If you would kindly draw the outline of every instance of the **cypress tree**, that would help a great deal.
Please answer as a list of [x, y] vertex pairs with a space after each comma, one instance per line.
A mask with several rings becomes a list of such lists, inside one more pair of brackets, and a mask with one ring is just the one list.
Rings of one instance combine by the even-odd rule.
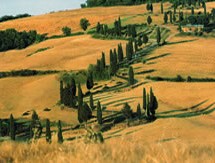
[[88, 90], [92, 89], [94, 85], [93, 76], [92, 72], [89, 72], [87, 78], [87, 80], [86, 85]]
[[153, 3], [151, 3], [150, 8], [150, 9], [153, 14]]
[[147, 20], [148, 25], [150, 25], [152, 23], [152, 19], [150, 15], [149, 17], [148, 15]]
[[92, 116], [92, 112], [90, 108], [87, 103], [84, 103], [82, 107], [78, 110], [78, 119], [81, 124], [83, 122], [87, 123], [87, 122]]
[[183, 21], [184, 19], [184, 17], [183, 12], [180, 12], [179, 15], [179, 22]]
[[83, 94], [80, 83], [78, 85], [78, 107], [81, 108], [83, 104]]
[[194, 11], [194, 7], [192, 5], [191, 10], [191, 14], [194, 15], [195, 14]]
[[146, 95], [147, 97], [146, 93], [146, 89], [144, 87], [143, 92], [143, 109], [146, 110], [147, 104], [147, 98]]
[[135, 39], [134, 44], [135, 44], [134, 48], [135, 46], [135, 53], [139, 52], [138, 51], [138, 43]]
[[148, 42], [148, 37], [145, 33], [143, 36], [143, 43], [146, 45]]
[[76, 83], [74, 78], [72, 78], [71, 81], [71, 92], [74, 97], [76, 96]]
[[13, 115], [11, 113], [10, 118], [10, 136], [11, 140], [15, 140], [15, 127]]
[[166, 11], [164, 14], [164, 23], [167, 24], [168, 22], [168, 16]]
[[176, 22], [176, 16], [177, 15], [173, 14], [173, 22]]
[[171, 10], [170, 12], [170, 22], [172, 25], [173, 21], [173, 14]]
[[61, 79], [60, 84], [60, 103], [63, 104], [64, 104], [64, 91], [63, 93], [64, 90], [63, 85], [63, 81]]
[[163, 0], [161, 0], [161, 14], [163, 14]]
[[133, 85], [135, 82], [134, 78], [134, 74], [133, 67], [131, 65], [129, 68], [129, 73], [128, 71], [129, 77], [129, 85]]
[[98, 100], [97, 107], [97, 118], [98, 124], [100, 124], [101, 126], [102, 122], [102, 111], [100, 102]]
[[101, 64], [103, 68], [103, 70], [104, 70], [106, 66], [105, 54], [106, 53], [102, 52]]
[[138, 45], [139, 47], [142, 46], [143, 43], [141, 37], [138, 37]]
[[157, 30], [157, 44], [160, 45], [161, 37], [160, 27], [158, 27]]
[[101, 62], [98, 58], [97, 61], [96, 68], [96, 72], [98, 75], [101, 71]]
[[135, 25], [132, 25], [131, 28], [131, 32], [132, 38], [135, 38], [137, 35], [136, 29]]
[[107, 35], [108, 33], [108, 27], [105, 23], [104, 28], [104, 35]]
[[59, 119], [58, 124], [58, 135], [57, 133], [58, 137], [58, 143], [62, 144], [63, 143], [63, 139], [62, 130], [61, 121]]
[[100, 22], [98, 22], [96, 28], [96, 32], [99, 33], [100, 33], [101, 26]]
[[131, 56], [132, 57], [134, 53], [133, 42], [130, 38], [129, 43], [129, 48]]
[[151, 118], [154, 119], [155, 117], [155, 112], [158, 107], [158, 104], [157, 99], [154, 95], [153, 90], [152, 92], [152, 88], [150, 88], [150, 108]]
[[126, 45], [126, 56], [128, 61], [132, 60], [131, 46], [130, 42], [129, 44], [128, 42]]
[[49, 143], [51, 143], [51, 139], [52, 135], [51, 137], [50, 123], [49, 119], [47, 119], [46, 122], [46, 141]]
[[121, 22], [121, 18], [119, 16], [118, 21], [118, 35], [121, 36], [121, 32], [122, 28], [121, 30], [122, 27]]
[[123, 61], [123, 50], [121, 42], [119, 45], [118, 43], [118, 61], [121, 62]]
[[207, 13], [206, 4], [204, 0], [202, 2], [202, 6], [204, 9], [204, 15], [208, 14]]
[[146, 114], [146, 118], [149, 118], [150, 116], [150, 103], [149, 94], [147, 92], [146, 101], [146, 112], [145, 112]]
[[114, 73], [115, 75], [118, 69], [118, 66], [117, 53], [115, 48], [114, 50], [113, 61], [114, 69]]
[[132, 110], [129, 104], [126, 102], [124, 105], [122, 110], [121, 110], [124, 116], [127, 120], [127, 125], [129, 125], [129, 122], [132, 117]]
[[136, 111], [138, 119], [141, 119], [141, 115], [142, 115], [141, 111], [141, 107], [139, 103], [137, 106], [137, 111]]
[[91, 92], [90, 97], [90, 106], [91, 110], [94, 110], [94, 105], [93, 94]]
[[114, 75], [114, 55], [112, 49], [110, 51], [110, 58], [109, 56], [110, 60], [110, 65], [109, 70], [110, 68], [110, 74], [111, 76]]
[[1, 128], [3, 128], [2, 124], [2, 120], [0, 118], [0, 137], [4, 136], [3, 135], [2, 131], [4, 130]]

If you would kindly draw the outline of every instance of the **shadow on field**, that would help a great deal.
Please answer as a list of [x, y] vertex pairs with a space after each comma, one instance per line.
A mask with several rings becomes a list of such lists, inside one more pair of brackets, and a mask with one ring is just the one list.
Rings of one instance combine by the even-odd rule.
[[171, 55], [171, 53], [166, 53], [158, 56], [152, 57], [147, 59], [147, 61], [149, 61], [161, 58]]
[[[189, 108], [182, 109], [169, 111], [162, 112], [157, 114], [157, 118], [185, 118], [198, 116], [202, 115], [206, 115], [211, 113], [215, 111], [215, 108], [211, 108], [215, 103], [215, 102], [214, 102], [206, 107], [207, 108], [204, 108], [200, 110], [198, 110], [198, 107], [205, 103], [206, 102], [208, 101], [206, 100]], [[170, 114], [172, 113], [177, 113], [175, 114]]]
[[175, 42], [167, 42], [167, 45], [171, 45], [183, 43], [192, 42], [197, 40], [199, 39], [194, 39], [190, 40], [186, 40]]

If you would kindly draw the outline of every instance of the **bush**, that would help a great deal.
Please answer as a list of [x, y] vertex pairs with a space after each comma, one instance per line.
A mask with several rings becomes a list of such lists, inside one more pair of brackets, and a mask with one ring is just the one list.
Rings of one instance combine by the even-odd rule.
[[63, 27], [62, 30], [63, 34], [66, 36], [72, 35], [71, 34], [71, 28], [70, 28], [66, 26], [67, 27]]

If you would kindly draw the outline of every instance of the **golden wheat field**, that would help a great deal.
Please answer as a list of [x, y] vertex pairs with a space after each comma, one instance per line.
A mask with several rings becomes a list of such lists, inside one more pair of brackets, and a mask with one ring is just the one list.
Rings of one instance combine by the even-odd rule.
[[[102, 7], [97, 7], [96, 10], [92, 8], [86, 9], [81, 9], [65, 11], [47, 14], [39, 16], [35, 16], [28, 18], [6, 22], [0, 24], [0, 29], [14, 28], [21, 31], [26, 30], [26, 31], [35, 29], [36, 30], [40, 33], [47, 33], [50, 35], [54, 35], [63, 33], [61, 31], [62, 27], [67, 26], [71, 28], [73, 32], [76, 32], [81, 30], [79, 23], [79, 22], [81, 18], [86, 18], [90, 20], [91, 26], [92, 27], [96, 26], [97, 22], [106, 23], [113, 23], [116, 18], [117, 20], [119, 16], [123, 18], [124, 17], [132, 16], [133, 15], [142, 14], [146, 13], [146, 5], [138, 5], [140, 6], [128, 7], [107, 7], [109, 8]], [[154, 14], [159, 13], [160, 5], [159, 3], [158, 3], [154, 5]], [[155, 23], [156, 21], [161, 22], [158, 16], [154, 16], [156, 17]], [[141, 19], [142, 23], [146, 23], [145, 20], [146, 18], [142, 17], [144, 18]], [[170, 7], [170, 4], [166, 4], [165, 7], [166, 8]]]
[[[153, 24], [158, 24], [170, 29], [170, 35], [165, 46], [161, 46], [142, 58], [145, 62], [136, 63], [132, 64], [137, 82], [135, 87], [128, 86], [126, 79], [115, 77], [107, 81], [97, 81], [97, 86], [102, 88], [107, 87], [115, 87], [117, 83], [121, 82], [122, 86], [106, 92], [101, 92], [94, 95], [95, 103], [99, 100], [102, 106], [105, 106], [104, 115], [116, 112], [121, 110], [125, 102], [128, 102], [134, 112], [136, 112], [137, 105], [143, 103], [143, 87], [149, 91], [151, 86], [158, 100], [159, 106], [156, 114], [157, 118], [154, 122], [129, 127], [124, 123], [115, 125], [109, 130], [103, 133], [104, 139], [104, 144], [85, 143], [83, 136], [87, 132], [83, 129], [75, 130], [69, 130], [78, 124], [77, 110], [58, 105], [60, 94], [59, 74], [43, 75], [24, 77], [9, 77], [0, 79], [0, 118], [8, 118], [12, 113], [15, 119], [29, 119], [31, 115], [23, 116], [23, 113], [36, 111], [42, 121], [49, 118], [52, 123], [60, 120], [68, 126], [63, 126], [64, 144], [57, 144], [56, 127], [52, 127], [53, 132], [51, 145], [45, 142], [45, 127], [43, 131], [42, 138], [33, 143], [6, 141], [0, 143], [0, 163], [14, 162], [19, 163], [55, 162], [60, 163], [68, 162], [83, 163], [93, 162], [98, 163], [135, 163], [139, 162], [156, 163], [183, 163], [213, 163], [215, 159], [215, 82], [157, 82], [146, 79], [147, 76], [174, 77], [180, 75], [185, 78], [189, 76], [197, 78], [215, 78], [215, 52], [214, 47], [215, 39], [210, 37], [176, 36], [178, 32], [175, 25], [163, 25], [163, 17], [160, 13], [160, 3], [154, 3]], [[7, 71], [25, 69], [48, 70], [79, 70], [86, 69], [89, 64], [95, 64], [100, 57], [102, 52], [106, 52], [106, 60], [109, 65], [109, 50], [117, 47], [117, 44], [122, 43], [124, 49], [127, 41], [123, 40], [101, 40], [92, 38], [88, 33], [84, 35], [53, 39], [29, 46], [25, 49], [0, 52], [0, 71]], [[41, 33], [46, 33], [50, 36], [61, 34], [61, 27], [66, 26], [72, 27], [72, 32], [80, 31], [79, 22], [81, 18], [86, 17], [91, 23], [91, 28], [99, 22], [111, 24], [120, 16], [123, 24], [138, 23], [145, 23], [148, 15], [145, 4], [136, 6], [100, 7], [63, 11], [0, 23], [0, 29], [13, 28], [21, 31], [34, 29]], [[206, 6], [208, 11], [215, 7], [215, 2], [209, 2]], [[87, 92], [86, 84], [82, 84], [83, 93]], [[165, 9], [171, 8], [171, 3], [165, 3]], [[85, 97], [84, 101], [89, 103], [89, 98]], [[47, 112], [43, 109], [51, 109]], [[96, 110], [92, 113], [96, 116]], [[40, 52], [36, 51], [46, 48]]]
[[[38, 44], [33, 45], [25, 49], [21, 50], [13, 50], [4, 52], [0, 52], [0, 67], [1, 71], [5, 71], [23, 69], [51, 70], [75, 70], [86, 69], [89, 64], [96, 64], [97, 59], [101, 58], [102, 52], [105, 52], [108, 58], [109, 50], [112, 49], [117, 48], [117, 45], [120, 43], [124, 44], [126, 42], [122, 40], [99, 40], [91, 38], [91, 36], [87, 35], [79, 36], [65, 38], [48, 40]], [[40, 48], [50, 48], [38, 53], [34, 53]], [[109, 60], [107, 57], [107, 62]]]

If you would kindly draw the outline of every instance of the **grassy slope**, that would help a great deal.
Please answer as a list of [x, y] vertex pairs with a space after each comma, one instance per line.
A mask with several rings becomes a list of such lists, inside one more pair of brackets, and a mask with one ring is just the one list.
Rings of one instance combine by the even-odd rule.
[[[73, 32], [76, 32], [81, 30], [79, 24], [80, 19], [86, 17], [90, 22], [92, 27], [96, 25], [98, 21], [102, 22], [103, 23], [111, 23], [120, 16], [123, 18], [124, 17], [140, 14], [146, 13], [146, 9], [145, 5], [139, 5], [141, 6], [136, 6], [128, 7], [124, 6], [120, 7], [99, 7], [95, 9], [96, 8], [79, 9], [75, 10], [58, 12], [39, 16], [33, 16], [33, 17], [16, 20], [0, 23], [0, 29], [15, 28], [18, 30], [30, 30], [34, 29], [38, 31], [40, 33], [47, 33], [51, 35], [61, 34], [61, 31], [62, 27], [67, 26], [71, 27]], [[155, 14], [159, 12], [160, 6], [160, 4], [155, 4], [154, 7]], [[154, 16], [152, 17], [156, 17], [155, 23], [161, 22], [162, 19], [156, 19], [159, 17]], [[142, 21], [144, 24], [146, 18], [142, 17], [144, 18], [138, 20], [138, 21]], [[165, 6], [167, 9], [170, 5], [169, 4]]]
[[[14, 158], [18, 162], [37, 160], [44, 156], [44, 163], [51, 158], [58, 162], [66, 162], [70, 161], [77, 162], [126, 162], [157, 162], [184, 162], [185, 159], [188, 162], [211, 162], [215, 154], [214, 139], [215, 134], [214, 129], [214, 124], [215, 112], [213, 112], [215, 106], [214, 83], [185, 83], [151, 82], [144, 85], [147, 89], [152, 86], [159, 101], [159, 105], [158, 114], [160, 118], [153, 123], [136, 127], [126, 128], [118, 126], [104, 134], [107, 142], [103, 145], [86, 145], [81, 142], [69, 142], [61, 146], [54, 143], [51, 145], [46, 145], [43, 141], [33, 145], [29, 151], [29, 145], [21, 144], [17, 145], [12, 143], [0, 145], [0, 149], [4, 149], [5, 153], [0, 153], [0, 162], [6, 158]], [[0, 65], [5, 64], [0, 70], [16, 69], [21, 67], [23, 62], [28, 68], [32, 66], [41, 69], [57, 68], [74, 69], [79, 66], [87, 67], [86, 64], [80, 65], [80, 60], [96, 61], [96, 57], [91, 60], [87, 58], [92, 55], [98, 57], [102, 51], [116, 45], [118, 41], [109, 43], [103, 41], [90, 39], [89, 36], [77, 36], [77, 37], [52, 40], [33, 46], [21, 51], [11, 51], [1, 54]], [[11, 112], [17, 117], [21, 117], [21, 113], [35, 108], [42, 118], [50, 118], [52, 121], [60, 119], [67, 122], [76, 123], [76, 112], [66, 109], [62, 111], [55, 105], [59, 98], [59, 84], [54, 74], [46, 76], [21, 78], [12, 78], [0, 79], [0, 99], [1, 117], [8, 117]], [[170, 55], [149, 61], [150, 64], [145, 65], [141, 64], [134, 65], [136, 72], [145, 70], [154, 69], [158, 71], [146, 75], [176, 76], [177, 74], [186, 75], [190, 75], [196, 77], [214, 77], [214, 72], [213, 47], [214, 39], [210, 39], [183, 37], [172, 37], [169, 40], [169, 42], [175, 42], [195, 39], [194, 41], [164, 46], [152, 53], [148, 58], [155, 57], [167, 53], [171, 53]], [[133, 89], [126, 88], [118, 92], [109, 92], [100, 94], [95, 96], [102, 104], [106, 104], [110, 110], [119, 110], [124, 102], [127, 100], [135, 111], [137, 103], [142, 103], [141, 95], [143, 86]], [[94, 41], [105, 46], [95, 50], [95, 46], [89, 44], [89, 56], [84, 56], [84, 50], [78, 50], [77, 56], [82, 53], [83, 57], [71, 61], [66, 64], [53, 63], [57, 59], [61, 60], [58, 54], [62, 51], [64, 57], [71, 57], [69, 54], [75, 51], [71, 46], [80, 41], [86, 45]], [[113, 7], [105, 10], [111, 10], [115, 12], [124, 12], [129, 15], [128, 10], [134, 14], [138, 14], [146, 9], [142, 6], [137, 6], [133, 7], [122, 7], [126, 12]], [[25, 56], [43, 47], [48, 47], [55, 47], [27, 58]], [[75, 10], [59, 13], [64, 14], [73, 12], [91, 13], [93, 9]], [[213, 113], [199, 116], [198, 111], [206, 108]], [[65, 139], [78, 134], [70, 131], [64, 132]], [[47, 55], [46, 62], [50, 61], [50, 65], [41, 66], [41, 60]], [[143, 75], [139, 75], [135, 77], [141, 82], [143, 81]], [[42, 110], [47, 107], [51, 108], [50, 113]], [[184, 118], [180, 118], [191, 114], [196, 116]], [[171, 26], [169, 26], [173, 33], [177, 31]], [[30, 152], [26, 159], [23, 153]], [[159, 16], [158, 22], [162, 20], [162, 16]], [[13, 53], [17, 56], [15, 63]], [[52, 32], [50, 28], [49, 34], [57, 34]], [[107, 15], [106, 13], [100, 12], [99, 14]], [[49, 60], [51, 56], [56, 59]], [[158, 12], [159, 4], [155, 12]], [[110, 17], [110, 22], [114, 19]], [[14, 152], [10, 152], [16, 147]], [[98, 7], [98, 11], [102, 9]], [[13, 64], [8, 63], [13, 61]]]
[[[109, 50], [112, 48], [116, 48], [120, 42], [124, 44], [126, 42], [121, 40], [116, 41], [112, 40], [110, 41], [93, 39], [88, 35], [81, 36], [69, 37], [65, 38], [48, 40], [38, 44], [34, 45], [22, 50], [13, 50], [5, 52], [0, 52], [0, 70], [3, 71], [21, 69], [28, 69], [51, 70], [69, 70], [86, 69], [89, 64], [95, 64], [97, 59], [101, 58], [101, 54], [103, 50], [107, 55], [105, 56], [109, 57]], [[51, 47], [48, 50], [40, 52], [28, 57], [27, 56], [42, 48], [46, 48]]]

